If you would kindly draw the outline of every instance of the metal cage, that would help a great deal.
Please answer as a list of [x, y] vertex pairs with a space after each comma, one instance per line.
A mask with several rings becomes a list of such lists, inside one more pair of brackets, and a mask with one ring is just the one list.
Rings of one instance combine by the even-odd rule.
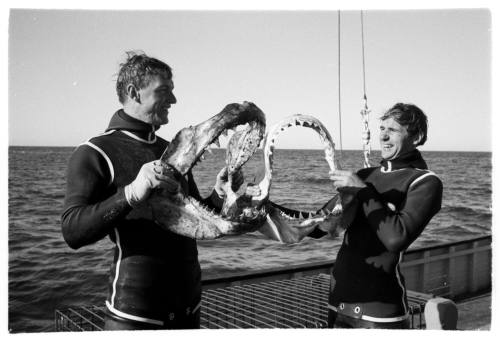
[[[326, 328], [328, 311], [329, 275], [325, 274], [306, 276], [297, 278], [208, 289], [203, 292], [200, 312], [201, 328], [210, 329], [270, 328]], [[55, 311], [55, 325], [56, 331], [88, 331], [103, 330], [105, 311], [103, 307], [92, 306], [86, 307], [69, 308]], [[411, 318], [411, 328], [416, 329], [426, 328], [423, 313], [426, 301], [432, 296], [409, 291], [408, 296]]]

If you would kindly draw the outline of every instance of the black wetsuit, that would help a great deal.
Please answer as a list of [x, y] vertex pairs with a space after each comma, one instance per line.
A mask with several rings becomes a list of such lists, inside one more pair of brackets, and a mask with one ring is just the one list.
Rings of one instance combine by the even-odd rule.
[[408, 311], [408, 307], [404, 279], [398, 266], [403, 253], [420, 234], [431, 219], [441, 209], [442, 183], [436, 175], [427, 170], [427, 166], [417, 149], [390, 161], [382, 161], [382, 166], [363, 169], [356, 173], [368, 186], [357, 191], [356, 197], [359, 202], [355, 219], [345, 232], [343, 243], [338, 253], [332, 275], [332, 289], [329, 300], [330, 327], [337, 318], [336, 326], [402, 328], [406, 326]]
[[[201, 298], [201, 275], [196, 240], [178, 235], [162, 229], [154, 222], [148, 213], [138, 212], [130, 207], [125, 198], [124, 187], [134, 180], [143, 164], [159, 158], [169, 143], [155, 135], [155, 127], [130, 117], [122, 109], [114, 114], [106, 133], [91, 139], [77, 148], [70, 159], [67, 177], [67, 189], [62, 224], [66, 239], [74, 249], [94, 242], [108, 235], [116, 245], [115, 254], [110, 273], [106, 305], [113, 320], [105, 322], [108, 329], [142, 328], [197, 328], [199, 324], [199, 305]], [[190, 172], [187, 179], [180, 179], [185, 192], [200, 200], [198, 190]], [[79, 233], [85, 227], [91, 227], [103, 235], [95, 234], [91, 237]]]

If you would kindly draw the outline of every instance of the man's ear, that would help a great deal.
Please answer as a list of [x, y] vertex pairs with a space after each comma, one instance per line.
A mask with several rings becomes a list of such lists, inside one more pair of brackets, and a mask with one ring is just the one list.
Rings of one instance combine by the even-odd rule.
[[414, 146], [418, 146], [422, 140], [423, 136], [422, 132], [421, 134], [420, 132], [419, 134], [415, 135], [412, 140]]
[[127, 90], [127, 94], [130, 99], [136, 102], [140, 103], [140, 94], [137, 88], [132, 84], [128, 84], [126, 90]]

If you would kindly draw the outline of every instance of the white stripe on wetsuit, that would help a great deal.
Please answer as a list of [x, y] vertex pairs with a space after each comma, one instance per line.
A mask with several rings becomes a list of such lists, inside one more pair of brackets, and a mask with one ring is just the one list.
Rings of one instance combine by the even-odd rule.
[[[366, 315], [361, 315], [360, 319], [373, 322], [380, 323], [386, 323], [397, 322], [405, 320], [409, 316], [407, 312], [405, 315], [400, 316], [383, 318], [379, 317], [375, 317]], [[338, 309], [334, 306], [330, 304], [328, 304], [328, 308], [333, 311], [338, 312]]]
[[110, 174], [111, 175], [110, 180], [108, 184], [108, 186], [112, 184], [114, 179], [114, 169], [112, 163], [110, 159], [104, 151], [97, 146], [90, 142], [86, 142], [81, 145], [86, 145], [94, 149], [101, 154], [106, 161], [108, 165]]
[[437, 176], [434, 172], [430, 171], [426, 171], [428, 172], [424, 174], [415, 179], [409, 186], [409, 188], [410, 188], [416, 184], [418, 182], [424, 178], [428, 177], [429, 176]]
[[397, 276], [398, 283], [402, 290], [402, 301], [403, 307], [405, 312], [408, 312], [405, 301], [406, 291], [406, 290], [402, 283], [400, 276], [399, 270], [399, 266], [402, 260], [403, 254], [403, 252], [400, 252], [399, 259], [397, 264], [395, 268], [396, 278]]
[[[397, 264], [395, 268], [395, 272], [398, 283], [402, 290], [402, 302], [405, 314], [405, 315], [393, 317], [385, 318], [374, 317], [366, 315], [361, 315], [361, 319], [369, 321], [382, 323], [395, 322], [402, 321], [408, 317], [408, 311], [406, 306], [405, 299], [406, 290], [402, 283], [399, 272], [398, 271], [398, 267], [401, 261], [403, 256], [403, 252], [400, 252], [399, 259]], [[328, 306], [332, 311], [338, 312], [336, 307], [329, 304]]]
[[156, 142], [157, 139], [156, 134], [153, 139], [154, 140], [149, 140], [143, 139], [136, 135], [128, 131], [124, 130], [119, 130], [123, 133], [132, 138], [137, 140], [148, 144], [152, 144]]
[[111, 303], [106, 300], [106, 305], [109, 310], [116, 315], [120, 317], [128, 319], [162, 326], [164, 325], [163, 321], [142, 317], [125, 313], [121, 311], [114, 308], [114, 302], [116, 294], [116, 284], [118, 280], [120, 272], [120, 268], [122, 257], [122, 251], [119, 234], [117, 228], [114, 229], [116, 237], [116, 244], [118, 248], [118, 258], [115, 271], [115, 276], [112, 287]]
[[164, 325], [164, 322], [157, 320], [146, 318], [128, 314], [118, 310], [111, 306], [111, 304], [107, 301], [106, 300], [106, 305], [109, 310], [114, 314], [120, 317], [127, 319], [141, 322], [146, 323], [162, 326]]
[[[110, 180], [108, 186], [111, 185], [114, 180], [114, 168], [112, 163], [110, 159], [104, 151], [100, 148], [94, 144], [90, 142], [90, 139], [85, 142], [79, 145], [79, 146], [84, 145], [86, 145], [92, 148], [98, 152], [104, 158], [107, 163], [109, 169], [110, 175]], [[104, 133], [98, 136], [108, 135], [114, 132], [114, 130], [110, 130], [110, 131]]]

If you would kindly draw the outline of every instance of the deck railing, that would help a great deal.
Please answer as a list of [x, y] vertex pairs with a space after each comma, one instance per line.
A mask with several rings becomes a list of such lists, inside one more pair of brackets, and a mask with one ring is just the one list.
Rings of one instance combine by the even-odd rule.
[[[329, 274], [334, 262], [319, 262], [284, 268], [252, 272], [242, 272], [223, 277], [208, 277], [203, 280], [203, 290], [201, 310], [201, 328], [326, 328], [329, 281]], [[405, 276], [413, 328], [423, 328], [425, 324], [423, 313], [425, 302], [434, 295], [451, 298], [452, 299], [491, 290], [491, 235], [479, 238], [429, 247], [412, 249], [405, 254], [401, 267]], [[104, 307], [85, 307], [71, 308], [56, 311], [55, 324], [58, 331], [102, 330], [104, 322]]]
[[406, 285], [409, 289], [420, 292], [431, 293], [435, 295], [452, 299], [460, 298], [487, 291], [491, 291], [492, 253], [491, 249], [492, 237], [488, 236], [457, 242], [441, 244], [426, 248], [418, 248], [411, 250], [405, 254], [402, 264], [402, 271], [405, 277]]
[[[413, 291], [432, 294], [453, 299], [491, 290], [491, 246], [492, 238], [490, 234], [481, 237], [455, 242], [438, 244], [428, 247], [412, 248], [405, 253], [401, 264], [401, 270], [405, 278], [406, 287]], [[239, 272], [224, 276], [214, 276], [204, 277], [202, 283], [204, 289], [216, 288], [284, 279], [292, 279], [320, 273], [329, 274], [334, 265], [334, 260], [302, 264], [284, 268], [274, 268], [256, 271]]]
[[[319, 274], [312, 276], [306, 276], [294, 279], [273, 281], [209, 289], [203, 291], [200, 315], [200, 328], [211, 329], [279, 328], [326, 328], [328, 316], [328, 298], [330, 278], [328, 274]], [[104, 326], [105, 309], [101, 307], [82, 307], [56, 311], [55, 324], [57, 331], [89, 331], [102, 330]], [[410, 292], [408, 297], [411, 317], [411, 328], [420, 329], [426, 327], [423, 313], [425, 304], [430, 297], [427, 295]]]

